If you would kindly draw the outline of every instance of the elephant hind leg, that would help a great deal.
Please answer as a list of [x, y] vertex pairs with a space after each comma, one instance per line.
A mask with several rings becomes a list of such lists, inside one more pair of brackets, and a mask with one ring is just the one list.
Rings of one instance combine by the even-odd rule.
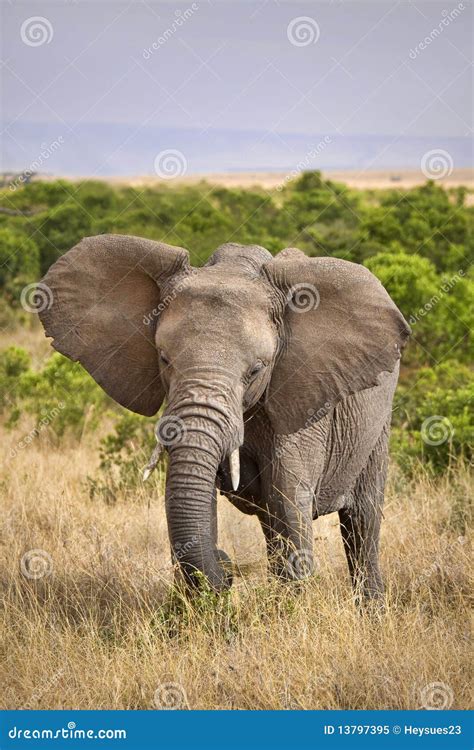
[[379, 541], [388, 459], [388, 445], [389, 427], [387, 424], [369, 458], [367, 465], [359, 477], [352, 493], [350, 506], [339, 510], [341, 532], [352, 582], [357, 601], [380, 598], [383, 594], [383, 583], [379, 565]]

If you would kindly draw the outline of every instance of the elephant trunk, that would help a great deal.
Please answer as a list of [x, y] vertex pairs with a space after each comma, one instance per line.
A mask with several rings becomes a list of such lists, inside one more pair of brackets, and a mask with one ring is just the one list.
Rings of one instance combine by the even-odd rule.
[[170, 410], [162, 421], [173, 420], [176, 426], [177, 438], [168, 445], [169, 461], [166, 491], [166, 512], [173, 559], [179, 563], [186, 581], [194, 586], [199, 585], [201, 573], [214, 591], [226, 590], [231, 584], [231, 577], [221, 564], [217, 548], [216, 493], [216, 476], [220, 462], [240, 445], [235, 429], [235, 422], [221, 407], [216, 410], [207, 403], [199, 405], [195, 401], [173, 409], [170, 416]]

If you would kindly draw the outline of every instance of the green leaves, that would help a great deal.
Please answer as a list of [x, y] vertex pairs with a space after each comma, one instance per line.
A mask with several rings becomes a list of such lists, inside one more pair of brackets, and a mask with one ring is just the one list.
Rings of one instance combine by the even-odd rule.
[[[276, 190], [228, 188], [207, 184], [149, 187], [115, 187], [102, 181], [68, 182], [33, 182], [13, 190], [0, 190], [0, 204], [23, 215], [0, 214], [0, 326], [12, 330], [20, 320], [34, 326], [35, 316], [20, 305], [22, 291], [40, 277], [54, 260], [85, 236], [101, 233], [133, 234], [189, 248], [193, 265], [203, 265], [218, 245], [227, 241], [263, 245], [273, 253], [292, 245], [313, 256], [335, 256], [365, 264], [384, 284], [412, 327], [413, 337], [403, 356], [401, 383], [394, 415], [394, 449], [405, 467], [420, 460], [439, 471], [455, 457], [470, 455], [472, 438], [469, 410], [472, 406], [472, 376], [465, 366], [473, 360], [470, 332], [474, 327], [474, 272], [469, 269], [474, 257], [474, 207], [469, 205], [467, 188], [445, 190], [433, 181], [410, 190], [355, 190], [328, 180], [319, 171], [307, 171], [292, 179], [283, 179]], [[46, 419], [43, 432], [56, 441], [67, 434], [75, 441], [112, 415], [109, 435], [102, 444], [102, 473], [116, 475], [115, 486], [132, 487], [153, 446], [152, 431], [147, 421], [124, 412], [110, 401], [83, 368], [56, 354], [34, 370], [26, 352], [13, 346], [0, 354], [0, 405], [11, 424], [26, 413], [38, 423]], [[443, 433], [447, 427], [448, 440], [435, 446], [422, 438]], [[425, 425], [429, 417], [441, 418]]]

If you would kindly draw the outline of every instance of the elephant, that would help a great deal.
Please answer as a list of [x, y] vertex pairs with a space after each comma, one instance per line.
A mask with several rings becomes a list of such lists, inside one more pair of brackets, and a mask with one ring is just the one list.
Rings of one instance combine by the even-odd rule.
[[165, 503], [172, 558], [191, 591], [204, 583], [217, 593], [228, 589], [233, 582], [227, 555], [217, 548], [217, 489], [245, 514], [256, 514], [264, 535], [270, 571], [285, 581], [300, 581], [314, 572], [312, 520], [337, 511], [352, 584], [362, 600], [380, 598], [384, 590], [379, 563], [379, 538], [387, 467], [392, 401], [398, 378], [401, 354], [411, 329], [383, 286], [364, 266], [332, 257], [310, 257], [296, 248], [286, 248], [274, 256], [263, 247], [227, 243], [219, 247], [202, 267], [193, 268], [186, 249], [136, 237], [110, 234], [86, 238], [58, 259], [41, 281], [49, 288], [51, 304], [40, 312], [41, 321], [56, 350], [82, 364], [112, 399], [133, 412], [152, 417], [166, 404], [156, 428], [158, 444], [152, 467], [163, 445], [168, 454]]

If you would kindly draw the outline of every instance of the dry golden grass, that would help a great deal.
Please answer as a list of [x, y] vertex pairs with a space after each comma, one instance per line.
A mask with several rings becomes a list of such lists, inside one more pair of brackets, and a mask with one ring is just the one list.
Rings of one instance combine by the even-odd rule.
[[[0, 522], [0, 652], [1, 708], [154, 709], [157, 699], [198, 709], [373, 708], [418, 708], [428, 700], [464, 709], [469, 708], [469, 546], [461, 520], [473, 492], [472, 481], [462, 469], [436, 482], [423, 478], [409, 483], [393, 467], [387, 494], [382, 543], [382, 562], [387, 589], [386, 613], [359, 613], [354, 607], [336, 514], [314, 523], [317, 576], [299, 588], [267, 580], [263, 537], [255, 519], [240, 514], [224, 499], [220, 499], [220, 543], [237, 565], [233, 590], [217, 601], [208, 595], [191, 605], [174, 594], [160, 475], [112, 505], [90, 498], [86, 477], [98, 472], [98, 435], [76, 442], [64, 440], [59, 448], [48, 444], [45, 430], [24, 449], [18, 446], [33, 425], [24, 422], [13, 431], [0, 427], [3, 451], [1, 475], [2, 515]], [[19, 337], [3, 337], [1, 348], [14, 342], [27, 347], [39, 363], [48, 349], [40, 332], [19, 331]]]
[[[425, 479], [409, 485], [392, 473], [387, 500], [382, 545], [382, 560], [387, 586], [386, 614], [358, 614], [353, 603], [335, 515], [314, 524], [316, 554], [320, 562], [317, 576], [298, 591], [266, 579], [263, 540], [256, 522], [233, 509], [223, 498], [220, 502], [221, 544], [242, 567], [231, 594], [214, 603], [210, 596], [193, 606], [170, 598], [171, 572], [163, 501], [157, 479], [154, 488], [139, 488], [133, 501], [120, 500], [114, 505], [90, 500], [84, 478], [96, 470], [98, 451], [90, 441], [55, 451], [38, 439], [9, 460], [10, 449], [23, 436], [20, 429], [2, 434], [6, 457], [2, 479], [3, 511], [0, 542], [2, 697], [3, 708], [153, 708], [155, 692], [162, 684], [177, 683], [179, 696], [192, 708], [282, 709], [287, 708], [417, 708], [423, 699], [421, 692], [430, 683], [444, 683], [454, 698], [452, 708], [467, 708], [469, 679], [468, 544], [453, 521], [453, 510], [473, 492], [463, 472], [435, 484]], [[35, 560], [28, 567], [23, 556], [31, 550], [44, 550], [48, 575], [29, 579]]]

